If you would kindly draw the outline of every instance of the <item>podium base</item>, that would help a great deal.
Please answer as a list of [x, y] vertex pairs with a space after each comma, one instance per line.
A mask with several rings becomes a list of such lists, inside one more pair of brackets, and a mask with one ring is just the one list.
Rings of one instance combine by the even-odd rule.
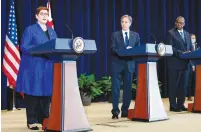
[[188, 111], [191, 112], [193, 111], [193, 103], [189, 103], [188, 106]]
[[163, 117], [157, 118], [150, 118], [144, 119], [146, 118], [142, 119], [144, 118], [135, 118], [134, 113], [134, 109], [129, 109], [128, 118], [133, 121], [137, 121], [146, 122], [152, 122], [161, 121], [168, 120], [168, 118], [167, 117], [161, 118]]
[[199, 64], [200, 65], [196, 65], [196, 83], [195, 92], [194, 103], [189, 103], [188, 106], [188, 111], [190, 112], [197, 113], [201, 113], [201, 80], [200, 82], [201, 74], [201, 65]]
[[51, 132], [51, 131], [58, 132], [85, 132], [93, 130], [91, 129], [81, 100], [78, 83], [77, 72], [76, 65], [76, 61], [63, 61], [62, 65], [59, 65], [60, 68], [58, 68], [59, 70], [54, 71], [55, 74], [60, 72], [60, 75], [54, 76], [54, 83], [52, 101], [50, 115], [48, 121], [46, 121], [47, 126], [46, 131]]
[[194, 103], [189, 103], [188, 106], [188, 112], [199, 113], [201, 113], [201, 111], [197, 111], [193, 109]]
[[136, 99], [135, 108], [129, 110], [128, 118], [132, 120], [138, 120], [151, 122], [149, 121], [159, 121], [168, 119], [167, 114], [164, 107], [161, 97], [158, 84], [158, 79], [157, 75], [156, 62], [148, 62], [146, 63], [138, 64], [138, 84], [137, 95]]
[[200, 82], [201, 74], [201, 65], [196, 65], [196, 83], [195, 94], [193, 106], [193, 111], [200, 112], [201, 112], [201, 80]]

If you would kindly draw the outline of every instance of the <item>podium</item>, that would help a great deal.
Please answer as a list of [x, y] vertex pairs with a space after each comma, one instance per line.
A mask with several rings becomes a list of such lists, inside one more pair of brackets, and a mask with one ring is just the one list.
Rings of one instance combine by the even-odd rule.
[[[145, 121], [151, 122], [152, 121], [156, 121], [168, 119], [161, 97], [159, 88], [158, 83], [156, 64], [157, 61], [160, 57], [157, 52], [157, 45], [153, 44], [147, 44], [143, 45], [140, 45], [139, 47], [118, 51], [118, 55], [124, 57], [129, 56], [133, 56], [134, 59], [138, 62], [137, 85], [136, 98], [135, 105], [134, 109], [129, 109], [128, 116], [128, 118], [132, 120]], [[172, 47], [169, 45], [164, 45], [166, 52], [165, 56], [170, 56], [173, 54]]]
[[94, 40], [84, 40], [85, 45], [84, 50], [81, 54], [77, 54], [73, 49], [72, 44], [72, 39], [57, 38], [35, 47], [29, 50], [30, 54], [46, 57], [51, 60], [55, 63], [61, 63], [61, 65], [55, 65], [57, 70], [58, 71], [54, 71], [53, 93], [50, 114], [49, 118], [47, 121], [47, 125], [45, 130], [46, 132], [50, 131], [69, 132], [82, 132], [91, 131], [91, 129], [86, 116], [84, 108], [81, 101], [79, 89], [77, 76], [76, 61], [81, 55], [86, 54], [92, 54], [96, 52], [96, 45]]
[[198, 50], [188, 53], [180, 55], [181, 59], [185, 59], [192, 60], [192, 61], [195, 65], [196, 69], [196, 79], [195, 92], [194, 103], [192, 103], [188, 104], [188, 110], [194, 112], [201, 112], [201, 49], [198, 49]]

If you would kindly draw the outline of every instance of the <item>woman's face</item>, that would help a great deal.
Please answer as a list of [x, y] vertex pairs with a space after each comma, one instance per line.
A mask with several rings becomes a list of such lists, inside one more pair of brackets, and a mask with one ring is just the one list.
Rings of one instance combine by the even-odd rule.
[[40, 14], [36, 14], [36, 19], [37, 19], [39, 23], [44, 24], [46, 24], [48, 19], [49, 14], [47, 10], [42, 10], [38, 13]]

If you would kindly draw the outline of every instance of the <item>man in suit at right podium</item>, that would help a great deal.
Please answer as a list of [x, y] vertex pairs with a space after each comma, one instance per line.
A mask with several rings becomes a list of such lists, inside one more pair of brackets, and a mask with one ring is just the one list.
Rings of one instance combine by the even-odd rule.
[[172, 45], [173, 52], [173, 56], [167, 58], [168, 62], [168, 64], [167, 62], [168, 68], [169, 92], [170, 111], [176, 112], [187, 111], [187, 108], [184, 106], [186, 91], [184, 84], [185, 84], [185, 75], [188, 67], [189, 61], [180, 59], [180, 54], [182, 54], [190, 52], [192, 49], [192, 45], [190, 35], [188, 32], [183, 29], [183, 28], [185, 25], [185, 21], [184, 17], [180, 16], [176, 18], [175, 24], [175, 28], [172, 29], [168, 31], [167, 38], [167, 42], [165, 42], [169, 45]]
[[112, 102], [113, 106], [112, 113], [113, 114], [112, 119], [118, 119], [118, 116], [120, 112], [118, 105], [119, 103], [119, 99], [121, 83], [121, 78], [123, 75], [124, 80], [123, 103], [122, 107], [121, 108], [121, 117], [127, 117], [128, 115], [128, 110], [132, 96], [132, 83], [133, 73], [135, 70], [135, 62], [133, 58], [134, 57], [121, 57], [117, 55], [118, 50], [124, 50], [135, 47], [140, 45], [140, 38], [138, 33], [129, 30], [130, 27], [132, 23], [132, 17], [128, 15], [125, 15], [121, 17], [121, 22], [122, 30], [113, 33], [112, 36], [112, 47], [111, 45], [112, 51]]

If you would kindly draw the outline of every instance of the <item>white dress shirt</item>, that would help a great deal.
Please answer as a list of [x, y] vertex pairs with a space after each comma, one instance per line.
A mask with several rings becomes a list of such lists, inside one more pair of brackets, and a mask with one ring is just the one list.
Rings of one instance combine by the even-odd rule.
[[192, 43], [193, 50], [195, 51], [196, 49], [196, 43]]
[[183, 34], [183, 29], [179, 30], [177, 30], [179, 33], [179, 35], [181, 31]]
[[128, 40], [129, 38], [129, 34], [130, 30], [125, 31], [123, 30], [122, 31], [123, 37], [124, 39], [124, 43], [125, 41], [126, 34], [124, 33], [127, 32]]
[[183, 34], [184, 35], [183, 29], [179, 30], [177, 30], [181, 36], [181, 31]]

